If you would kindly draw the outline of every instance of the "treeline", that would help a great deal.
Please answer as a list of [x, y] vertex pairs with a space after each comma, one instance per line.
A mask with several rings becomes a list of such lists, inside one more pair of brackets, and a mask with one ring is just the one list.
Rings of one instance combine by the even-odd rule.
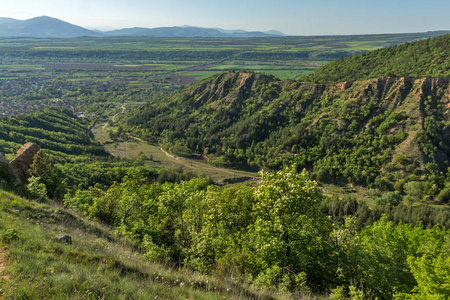
[[[326, 197], [322, 202], [319, 208], [322, 213], [331, 217], [334, 222], [345, 223], [345, 219], [350, 216], [354, 217], [357, 230], [360, 230], [367, 226], [373, 225], [377, 221], [384, 216], [387, 221], [391, 221], [395, 225], [405, 223], [414, 226], [422, 226], [425, 228], [433, 228], [437, 226], [442, 226], [446, 228], [450, 228], [450, 208], [446, 206], [440, 206], [434, 207], [423, 204], [417, 205], [401, 203], [401, 197], [398, 192], [385, 192], [378, 196], [373, 196], [375, 205], [371, 207], [365, 202], [361, 201], [357, 201], [354, 197], [350, 196], [339, 197], [335, 196]], [[397, 202], [383, 201], [389, 199], [397, 198]]]
[[450, 35], [444, 35], [444, 36], [413, 42], [374, 51], [348, 58], [339, 59], [320, 68], [313, 74], [303, 77], [302, 80], [320, 83], [336, 83], [346, 81], [365, 80], [363, 79], [377, 78], [382, 76], [423, 78], [424, 77], [450, 77]]
[[131, 172], [137, 172], [144, 178], [146, 184], [157, 182], [163, 183], [166, 182], [179, 182], [197, 177], [199, 175], [189, 172], [182, 172], [170, 171], [165, 169], [159, 168], [158, 169], [146, 166], [142, 160], [132, 161], [126, 161], [114, 158], [111, 158], [107, 161], [101, 161], [57, 164], [54, 166], [55, 170], [64, 181], [68, 189], [77, 190], [86, 190], [93, 187], [104, 190], [115, 184], [122, 182], [123, 178]]
[[450, 242], [448, 231], [437, 225], [427, 230], [420, 224], [413, 226], [400, 222], [396, 225], [383, 216], [376, 216], [369, 210], [364, 210], [352, 201], [326, 200], [315, 182], [310, 180], [305, 172], [297, 173], [293, 167], [277, 172], [263, 172], [261, 181], [256, 187], [246, 184], [222, 187], [209, 185], [205, 179], [197, 178], [177, 184], [165, 183], [145, 184], [145, 178], [136, 171], [129, 173], [121, 183], [115, 184], [105, 191], [95, 188], [77, 191], [65, 197], [65, 203], [80, 210], [91, 217], [116, 227], [120, 233], [129, 237], [144, 251], [148, 259], [198, 271], [237, 278], [250, 283], [256, 289], [278, 289], [296, 297], [305, 293], [329, 293], [336, 299], [374, 298], [385, 299], [429, 299], [433, 297], [443, 299], [450, 296], [448, 287], [449, 263], [448, 249]]
[[88, 62], [105, 63], [118, 62], [125, 63], [131, 61], [138, 63], [147, 63], [155, 61], [213, 61], [213, 62], [225, 60], [231, 61], [236, 60], [243, 60], [266, 61], [271, 62], [275, 60], [291, 61], [296, 60], [323, 60], [330, 61], [338, 58], [351, 56], [364, 51], [345, 50], [321, 51], [313, 50], [283, 51], [275, 50], [270, 52], [264, 51], [254, 51], [218, 49], [201, 50], [194, 49], [174, 50], [169, 49], [163, 50], [153, 50], [149, 51], [143, 50], [61, 50], [57, 49], [53, 50], [35, 50], [3, 51], [1, 57], [6, 58], [13, 61], [26, 59], [31, 61], [59, 62]]

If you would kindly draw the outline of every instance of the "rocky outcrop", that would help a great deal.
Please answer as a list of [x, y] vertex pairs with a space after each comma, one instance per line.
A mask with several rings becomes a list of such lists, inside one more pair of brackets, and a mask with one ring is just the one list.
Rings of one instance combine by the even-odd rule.
[[12, 167], [8, 160], [7, 160], [3, 154], [4, 153], [0, 153], [0, 172], [1, 172], [3, 176], [10, 177], [9, 180], [8, 178], [4, 178], [6, 179], [9, 181], [14, 181], [17, 179]]
[[26, 183], [30, 175], [29, 170], [34, 161], [34, 157], [41, 148], [40, 146], [34, 143], [28, 143], [24, 144], [17, 153], [16, 158], [12, 160], [10, 164], [16, 176], [21, 182]]
[[346, 82], [338, 83], [336, 86], [338, 89], [343, 90], [349, 89], [353, 84], [353, 82], [351, 81], [344, 81]]
[[64, 242], [71, 245], [72, 243], [72, 239], [69, 235], [63, 234], [58, 234], [56, 237], [56, 239], [62, 242]]
[[[248, 72], [227, 72], [214, 77], [200, 85], [190, 94], [194, 96], [194, 103], [190, 105], [194, 108], [198, 108], [203, 105], [210, 104], [212, 108], [216, 108], [220, 105], [233, 106], [240, 105], [243, 100], [251, 97], [257, 87], [276, 81], [275, 79], [267, 75]], [[222, 103], [218, 103], [219, 99]]]

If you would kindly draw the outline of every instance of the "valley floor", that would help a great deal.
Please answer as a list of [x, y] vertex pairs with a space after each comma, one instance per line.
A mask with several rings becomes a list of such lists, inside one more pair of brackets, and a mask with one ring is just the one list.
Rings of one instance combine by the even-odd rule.
[[123, 158], [136, 159], [142, 152], [147, 158], [146, 165], [157, 168], [164, 168], [173, 171], [177, 171], [192, 172], [211, 179], [218, 184], [233, 183], [248, 181], [253, 184], [260, 180], [257, 173], [243, 171], [216, 167], [205, 162], [204, 160], [190, 159], [173, 155], [169, 153], [161, 147], [155, 145], [151, 145], [144, 141], [130, 135], [128, 140], [123, 142], [113, 142], [108, 136], [109, 127], [102, 125], [93, 128], [93, 132], [97, 140], [105, 144], [106, 150], [115, 156]]

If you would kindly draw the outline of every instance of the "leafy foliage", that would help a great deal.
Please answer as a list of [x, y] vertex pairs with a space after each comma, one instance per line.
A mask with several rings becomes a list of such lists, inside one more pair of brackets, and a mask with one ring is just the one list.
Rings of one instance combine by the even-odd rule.
[[316, 183], [307, 177], [306, 171], [299, 174], [293, 168], [273, 173], [261, 172], [262, 180], [254, 192], [255, 196], [255, 202], [253, 206], [255, 221], [249, 228], [248, 234], [250, 251], [249, 262], [254, 270], [256, 284], [266, 288], [283, 283], [287, 288], [297, 288], [296, 283], [300, 276], [304, 276], [317, 287], [332, 269], [331, 265], [325, 263], [326, 257], [330, 250], [327, 239], [331, 231], [331, 224], [327, 218], [319, 212], [318, 207], [322, 199], [321, 192]]
[[[334, 294], [351, 295], [357, 299], [365, 296], [389, 299], [395, 295], [413, 295], [419, 291], [429, 292], [422, 287], [420, 274], [425, 272], [420, 259], [427, 260], [428, 255], [436, 255], [440, 257], [434, 268], [439, 272], [435, 280], [446, 282], [445, 255], [448, 244], [448, 232], [443, 228], [424, 229], [422, 225], [413, 226], [402, 223], [396, 225], [385, 217], [358, 230], [357, 219], [346, 216], [342, 222], [336, 221], [321, 212], [320, 208], [325, 199], [316, 183], [308, 178], [305, 172], [297, 173], [293, 167], [276, 172], [264, 172], [260, 183], [255, 187], [245, 184], [224, 187], [210, 186], [205, 179], [197, 178], [177, 184], [167, 183], [143, 184], [145, 180], [137, 171], [125, 177], [122, 183], [113, 185], [106, 191], [94, 188], [66, 196], [67, 205], [77, 207], [94, 218], [115, 226], [119, 232], [131, 238], [146, 251], [146, 258], [155, 261], [162, 261], [180, 267], [187, 267], [205, 272], [237, 276], [252, 283], [253, 288], [268, 289], [276, 287], [286, 292], [303, 291], [322, 291], [335, 287]], [[438, 245], [438, 252], [426, 252], [436, 248], [431, 245]], [[449, 292], [445, 286], [440, 293]]]

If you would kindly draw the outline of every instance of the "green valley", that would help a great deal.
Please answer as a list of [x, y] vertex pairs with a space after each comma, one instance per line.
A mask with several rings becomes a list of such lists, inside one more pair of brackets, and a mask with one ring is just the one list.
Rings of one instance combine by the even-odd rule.
[[[450, 183], [450, 79], [446, 65], [450, 35], [412, 41], [439, 35], [436, 31], [422, 34], [256, 38], [98, 38], [52, 39], [0, 38], [0, 99], [3, 115], [0, 120], [0, 298], [7, 299], [410, 299], [446, 299], [450, 297]], [[18, 174], [18, 160], [27, 170]]]

